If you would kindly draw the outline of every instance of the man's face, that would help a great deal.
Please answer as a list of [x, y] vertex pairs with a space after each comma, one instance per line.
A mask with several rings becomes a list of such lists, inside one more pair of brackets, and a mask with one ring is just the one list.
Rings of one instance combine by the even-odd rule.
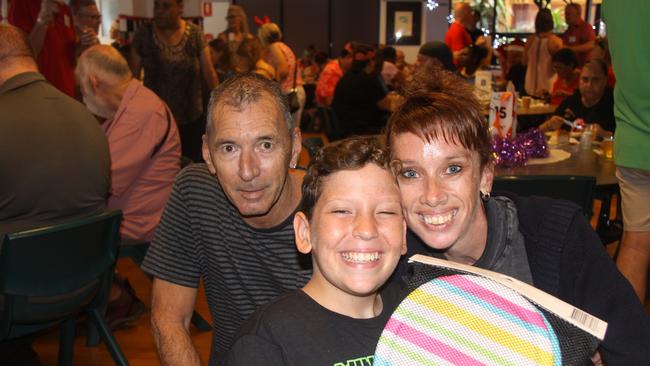
[[178, 22], [181, 16], [183, 8], [183, 3], [179, 0], [154, 0], [154, 21], [157, 27], [162, 29], [166, 29], [174, 27]]
[[304, 253], [311, 252], [314, 263], [314, 272], [311, 282], [326, 297], [349, 295], [356, 297], [373, 295], [393, 272], [401, 255], [406, 252], [405, 229], [399, 191], [394, 179], [389, 171], [371, 163], [360, 169], [338, 171], [325, 178], [322, 184], [322, 192], [315, 205], [310, 223], [301, 212], [294, 219], [294, 227], [296, 231], [296, 242], [299, 250]]
[[229, 9], [227, 14], [226, 19], [228, 23], [228, 29], [231, 31], [241, 31], [242, 29], [242, 24], [243, 20], [239, 12], [233, 9]]
[[580, 77], [579, 88], [581, 93], [582, 101], [585, 106], [590, 107], [599, 102], [603, 95], [606, 89], [608, 80], [606, 75], [601, 72], [594, 66], [583, 67]]
[[88, 28], [92, 29], [95, 33], [99, 33], [99, 27], [101, 23], [101, 15], [95, 4], [84, 7], [80, 9], [76, 16], [75, 21], [76, 25], [81, 29]]
[[453, 251], [455, 256], [473, 255], [477, 248], [485, 244], [478, 241], [488, 229], [475, 224], [482, 214], [479, 191], [490, 192], [493, 174], [490, 168], [481, 169], [478, 152], [471, 151], [455, 143], [447, 143], [443, 139], [427, 142], [413, 133], [407, 132], [397, 135], [394, 139], [393, 156], [399, 163], [396, 173], [408, 226], [412, 230], [431, 248]]
[[243, 217], [259, 225], [264, 225], [278, 215], [286, 217], [290, 212], [277, 212], [286, 208], [277, 202], [291, 193], [285, 184], [288, 177], [289, 162], [295, 163], [300, 152], [300, 135], [297, 129], [293, 131], [293, 139], [290, 134], [279, 107], [271, 101], [270, 97], [266, 96], [240, 110], [226, 105], [216, 105], [213, 115], [211, 136], [203, 136], [203, 156], [211, 173], [215, 174], [225, 194]]
[[571, 6], [565, 8], [565, 19], [568, 25], [578, 25], [581, 19], [580, 15], [578, 11], [575, 7]]
[[471, 22], [472, 17], [471, 10], [471, 9], [468, 4], [464, 3], [458, 3], [454, 8], [454, 19], [464, 25], [467, 23]]

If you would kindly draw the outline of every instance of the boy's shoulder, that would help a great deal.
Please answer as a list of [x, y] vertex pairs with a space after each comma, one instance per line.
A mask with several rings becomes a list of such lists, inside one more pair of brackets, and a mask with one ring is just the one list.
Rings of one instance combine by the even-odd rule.
[[301, 290], [292, 290], [282, 294], [272, 301], [258, 308], [244, 325], [241, 332], [252, 333], [250, 332], [259, 333], [261, 327], [267, 328], [264, 331], [282, 330], [289, 324], [294, 321], [313, 316], [314, 311], [317, 309], [317, 304], [307, 295]]
[[[328, 310], [321, 305], [301, 290], [292, 290], [284, 293], [269, 303], [259, 308], [248, 320], [242, 328], [240, 334], [255, 334], [262, 335], [266, 334], [291, 332], [291, 324], [301, 324], [299, 332], [304, 331], [305, 321], [316, 325], [320, 322], [329, 322], [334, 318], [341, 320], [352, 319]], [[406, 295], [402, 284], [386, 284], [380, 291], [385, 308], [380, 317], [388, 317]]]
[[291, 365], [293, 357], [292, 351], [302, 349], [305, 342], [309, 342], [309, 338], [314, 332], [305, 329], [310, 327], [316, 322], [320, 324], [319, 305], [300, 290], [294, 290], [282, 294], [274, 300], [259, 308], [244, 322], [237, 335], [228, 355], [226, 365], [231, 366], [248, 365], [252, 364], [259, 365]]
[[270, 342], [280, 345], [284, 348], [286, 343], [298, 342], [304, 335], [305, 328], [315, 323], [320, 323], [322, 318], [326, 317], [323, 313], [323, 308], [301, 290], [292, 290], [282, 294], [272, 301], [258, 308], [242, 325], [236, 339], [240, 339], [243, 337], [254, 337], [262, 341]]

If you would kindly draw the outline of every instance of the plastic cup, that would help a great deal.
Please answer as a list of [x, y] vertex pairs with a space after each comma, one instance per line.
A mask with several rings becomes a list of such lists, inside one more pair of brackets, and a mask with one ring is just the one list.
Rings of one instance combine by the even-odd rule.
[[590, 149], [592, 144], [593, 139], [592, 138], [592, 131], [583, 131], [581, 138], [580, 139], [580, 147], [583, 149]]
[[532, 100], [532, 98], [528, 96], [523, 96], [521, 100], [522, 100], [522, 108], [525, 109], [530, 109], [531, 104]]

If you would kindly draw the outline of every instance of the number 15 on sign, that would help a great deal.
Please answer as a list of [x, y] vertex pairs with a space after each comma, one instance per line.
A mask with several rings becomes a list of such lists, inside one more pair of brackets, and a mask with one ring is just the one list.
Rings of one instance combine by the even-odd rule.
[[503, 137], [514, 136], [514, 132], [516, 128], [514, 110], [514, 95], [509, 92], [503, 92], [499, 93], [492, 93], [490, 100], [489, 121], [490, 126], [496, 130], [499, 135]]

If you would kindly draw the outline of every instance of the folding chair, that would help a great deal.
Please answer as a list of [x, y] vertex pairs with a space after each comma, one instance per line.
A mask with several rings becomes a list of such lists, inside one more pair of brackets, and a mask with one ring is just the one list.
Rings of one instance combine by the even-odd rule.
[[5, 238], [0, 249], [0, 293], [3, 298], [3, 305], [0, 318], [0, 340], [7, 340], [26, 335], [61, 324], [59, 351], [59, 365], [72, 365], [76, 316], [86, 313], [107, 347], [115, 363], [119, 365], [129, 365], [104, 318], [116, 260], [121, 212], [116, 210], [72, 220], [63, 223], [9, 234]]

